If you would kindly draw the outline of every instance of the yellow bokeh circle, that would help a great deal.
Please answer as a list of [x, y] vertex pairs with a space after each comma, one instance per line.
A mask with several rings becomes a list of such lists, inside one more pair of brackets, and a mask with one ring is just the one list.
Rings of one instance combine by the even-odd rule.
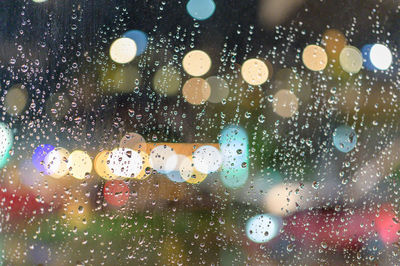
[[259, 59], [252, 58], [254, 59], [249, 59], [244, 62], [241, 68], [241, 73], [243, 78], [248, 84], [253, 85], [260, 85], [264, 83], [268, 80], [269, 75], [269, 71], [267, 66], [264, 62]]
[[207, 73], [211, 67], [212, 62], [208, 54], [203, 51], [199, 50], [195, 50], [188, 52], [183, 59], [182, 64], [184, 69], [189, 75], [196, 76], [201, 76]]
[[99, 176], [107, 180], [116, 179], [117, 179], [117, 176], [113, 174], [109, 168], [107, 163], [107, 159], [111, 151], [105, 150], [97, 154], [94, 160], [93, 166], [94, 164], [94, 169]]
[[308, 45], [303, 51], [302, 56], [302, 60], [305, 66], [309, 69], [313, 71], [319, 71], [324, 70], [327, 65], [328, 61], [328, 57], [326, 52], [325, 49], [319, 46], [315, 45]]
[[68, 160], [68, 164], [69, 174], [74, 177], [78, 179], [84, 179], [91, 173], [92, 167], [92, 161], [90, 157], [86, 152], [79, 150], [75, 150], [69, 155]]
[[113, 61], [120, 64], [125, 64], [131, 62], [135, 57], [137, 52], [137, 48], [136, 44], [132, 39], [128, 38], [118, 38], [111, 44], [110, 49], [110, 56]]

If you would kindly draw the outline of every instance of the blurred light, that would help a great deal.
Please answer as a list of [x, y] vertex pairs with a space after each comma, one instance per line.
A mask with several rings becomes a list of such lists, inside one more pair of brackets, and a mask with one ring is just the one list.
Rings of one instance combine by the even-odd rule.
[[268, 214], [259, 214], [249, 219], [246, 224], [246, 234], [248, 238], [252, 241], [256, 243], [264, 243], [269, 241], [277, 236], [282, 226], [282, 218], [278, 217]]
[[178, 162], [178, 158], [177, 155], [174, 150], [170, 147], [166, 145], [159, 145], [152, 149], [150, 153], [149, 162], [150, 160], [150, 165], [152, 168], [160, 173], [165, 174], [170, 172], [174, 170]]
[[68, 174], [68, 159], [70, 154], [69, 153], [66, 149], [59, 147], [57, 147], [49, 152], [45, 157], [44, 161], [44, 165], [47, 176], [48, 175], [55, 178], [60, 178]]
[[128, 148], [115, 148], [109, 155], [107, 159], [109, 169], [110, 169], [113, 174], [119, 177], [126, 178], [133, 178], [138, 175], [141, 171], [143, 166], [142, 157], [139, 152]]
[[187, 156], [181, 154], [177, 154], [177, 162], [176, 166], [173, 171], [170, 172], [165, 175], [172, 181], [178, 183], [185, 182], [185, 179], [183, 179], [180, 173], [180, 168], [182, 164], [187, 157]]
[[371, 70], [371, 71], [375, 69], [375, 68], [371, 61], [370, 54], [371, 49], [373, 45], [371, 44], [367, 44], [363, 46], [361, 50], [363, 57], [363, 64], [366, 69]]
[[91, 173], [92, 167], [92, 162], [89, 155], [85, 152], [80, 150], [75, 150], [69, 155], [68, 160], [68, 164], [69, 174], [74, 177], [78, 179], [84, 179]]
[[340, 53], [339, 60], [340, 64], [344, 71], [348, 72], [349, 73], [358, 73], [360, 70], [363, 64], [363, 58], [361, 53], [358, 48], [351, 46], [345, 46]]
[[6, 96], [5, 94], [4, 107], [6, 108], [6, 112], [11, 115], [17, 115], [21, 113], [25, 108], [27, 103], [28, 97], [28, 93], [24, 85], [20, 84], [18, 84], [13, 86], [8, 90]]
[[215, 76], [211, 76], [206, 79], [207, 83], [210, 85], [211, 91], [210, 97], [208, 99], [209, 102], [214, 103], [220, 103], [222, 100], [227, 98], [229, 94], [229, 86], [228, 84], [223, 78]]
[[264, 201], [264, 205], [266, 210], [271, 213], [277, 215], [283, 216], [291, 213], [296, 210], [296, 205], [301, 203], [303, 200], [302, 195], [299, 190], [299, 184], [286, 184], [282, 183], [274, 186], [269, 190], [265, 196]]
[[129, 187], [123, 181], [119, 180], [110, 180], [105, 183], [103, 191], [104, 197], [108, 204], [109, 204], [113, 206], [120, 207], [126, 204], [129, 199]]
[[375, 224], [375, 228], [378, 233], [379, 237], [386, 245], [390, 245], [399, 240], [400, 225], [396, 214], [392, 207], [388, 204], [384, 204], [380, 209], [378, 215], [376, 215]]
[[180, 88], [182, 80], [179, 70], [178, 70], [174, 67], [168, 66], [164, 66], [158, 70], [157, 71], [154, 76], [153, 81], [153, 85], [156, 92], [160, 94], [165, 96], [169, 96], [176, 95], [178, 92]]
[[370, 54], [370, 58], [371, 62], [377, 69], [382, 70], [386, 70], [391, 66], [392, 62], [392, 55], [390, 49], [385, 46], [381, 44], [375, 44], [371, 47]]
[[258, 59], [252, 58], [254, 59], [249, 59], [244, 62], [241, 68], [241, 74], [243, 78], [248, 84], [253, 85], [260, 85], [264, 83], [268, 80], [269, 75], [269, 71], [267, 65], [262, 61]]
[[188, 183], [192, 184], [196, 184], [200, 183], [206, 179], [207, 175], [208, 174], [201, 173], [194, 168], [192, 158], [188, 157], [186, 157], [183, 161], [180, 166], [180, 173], [182, 178]]
[[4, 167], [8, 161], [9, 157], [10, 157], [10, 153], [9, 153], [12, 147], [13, 143], [13, 134], [10, 128], [5, 124], [0, 122], [0, 141], [1, 139], [0, 148], [0, 168]]
[[259, 8], [258, 8], [260, 20], [267, 26], [271, 27], [282, 24], [286, 21], [285, 20], [297, 10], [297, 8], [303, 4], [304, 0], [260, 0]]
[[142, 54], [146, 50], [148, 39], [146, 33], [142, 32], [144, 31], [136, 30], [130, 30], [123, 34], [123, 38], [124, 37], [132, 39], [135, 43], [137, 47], [137, 51], [136, 55], [138, 56]]
[[102, 151], [96, 155], [93, 165], [96, 172], [99, 176], [107, 180], [117, 178], [117, 176], [113, 174], [109, 167], [107, 163], [108, 157], [111, 152], [107, 150], [104, 150]]
[[248, 178], [249, 170], [248, 172], [249, 156], [248, 137], [246, 131], [242, 128], [238, 126], [232, 125], [226, 127], [222, 130], [221, 135], [219, 142], [220, 144], [220, 149], [223, 160], [222, 164], [222, 168], [220, 176], [221, 180], [225, 187], [235, 189], [242, 187], [246, 182]]
[[286, 118], [292, 117], [297, 111], [298, 109], [298, 99], [295, 94], [288, 90], [281, 89], [274, 96], [273, 107], [273, 111], [279, 115]]
[[212, 146], [206, 146], [208, 145], [197, 148], [193, 154], [193, 162], [195, 169], [202, 173], [207, 174], [218, 171], [222, 164], [222, 157], [220, 151], [216, 148]]
[[210, 86], [207, 81], [201, 78], [192, 78], [188, 80], [187, 80], [184, 85], [182, 89], [182, 93], [186, 101], [190, 103], [190, 104], [197, 105], [204, 104], [209, 98], [211, 93], [211, 89]]
[[320, 71], [324, 70], [328, 62], [328, 58], [324, 48], [321, 47], [316, 45], [308, 45], [303, 51], [302, 56], [302, 60], [305, 66], [309, 69], [313, 71]]
[[354, 130], [350, 127], [346, 125], [343, 125], [336, 128], [333, 134], [333, 143], [336, 148], [340, 151], [345, 153], [350, 151], [353, 150], [356, 145], [357, 141], [357, 136]]
[[146, 152], [147, 148], [147, 145], [145, 140], [144, 137], [137, 133], [128, 133], [124, 135], [120, 142], [120, 147], [123, 148], [128, 148], [133, 150], [142, 151]]
[[33, 2], [38, 3], [42, 3], [48, 1], [46, 0], [32, 0]]
[[136, 43], [132, 39], [128, 38], [118, 38], [111, 44], [110, 51], [110, 56], [113, 61], [120, 64], [125, 64], [130, 62], [135, 58], [137, 50]]
[[199, 50], [193, 50], [189, 52], [184, 56], [182, 63], [184, 69], [189, 75], [196, 76], [201, 76], [205, 74], [210, 70], [212, 62], [208, 54], [203, 51]]
[[[45, 158], [51, 151], [55, 149], [55, 147], [49, 144], [42, 144], [35, 149], [33, 154], [32, 157], [32, 161], [37, 170], [42, 173], [46, 173], [46, 169], [44, 159], [45, 161]], [[0, 131], [1, 133], [1, 128]]]
[[212, 16], [215, 10], [216, 5], [215, 4], [213, 0], [189, 0], [186, 6], [187, 11], [191, 17], [192, 16], [194, 19], [201, 20], [205, 20]]
[[147, 153], [140, 151], [139, 153], [142, 159], [141, 171], [140, 172], [138, 175], [134, 176], [134, 178], [139, 180], [143, 180], [149, 177], [152, 173], [152, 169], [150, 163], [149, 156]]
[[322, 41], [325, 46], [325, 49], [327, 54], [329, 58], [334, 60], [336, 62], [339, 60], [339, 56], [342, 50], [346, 45], [347, 44], [347, 40], [343, 33], [338, 30], [334, 29], [328, 29], [324, 34], [322, 38]]

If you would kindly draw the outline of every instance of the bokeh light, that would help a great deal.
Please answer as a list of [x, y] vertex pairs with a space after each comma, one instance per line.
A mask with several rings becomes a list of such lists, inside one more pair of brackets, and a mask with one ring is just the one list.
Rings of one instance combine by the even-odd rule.
[[131, 30], [124, 33], [123, 36], [124, 37], [132, 39], [135, 43], [137, 48], [137, 51], [136, 55], [138, 56], [144, 53], [147, 47], [148, 40], [147, 35], [147, 34], [142, 31], [138, 30]]
[[111, 179], [115, 179], [118, 177], [117, 176], [113, 174], [109, 167], [107, 161], [109, 156], [111, 152], [112, 151], [104, 150], [97, 154], [94, 160], [93, 164], [95, 172], [101, 177], [107, 180]]
[[354, 130], [354, 129], [346, 125], [343, 125], [336, 128], [333, 134], [333, 143], [336, 148], [340, 151], [345, 153], [350, 151], [353, 150], [357, 143], [357, 135]]
[[264, 83], [268, 80], [269, 75], [269, 71], [267, 66], [264, 62], [259, 59], [253, 58], [254, 59], [249, 59], [244, 62], [241, 68], [241, 74], [243, 78], [248, 84], [253, 85], [260, 85]]
[[13, 86], [8, 90], [6, 95], [5, 96], [4, 105], [6, 109], [6, 112], [11, 115], [17, 115], [21, 113], [25, 108], [27, 104], [28, 98], [28, 93], [24, 85], [20, 84], [18, 84]]
[[41, 144], [43, 145], [39, 145], [34, 151], [32, 157], [32, 161], [37, 170], [42, 173], [46, 173], [46, 169], [44, 159], [45, 161], [45, 158], [51, 151], [55, 149], [55, 147], [49, 144]]
[[109, 168], [113, 174], [119, 177], [126, 178], [133, 178], [138, 175], [141, 171], [143, 166], [142, 156], [140, 155], [138, 151], [127, 148], [116, 148], [110, 153], [107, 160]]
[[395, 210], [388, 204], [384, 204], [379, 211], [378, 215], [376, 215], [375, 223], [375, 227], [380, 239], [387, 245], [393, 244], [399, 240], [399, 236], [400, 224], [398, 223], [398, 219]]
[[147, 151], [147, 147], [146, 142], [143, 136], [137, 133], [128, 133], [124, 135], [120, 141], [120, 148], [128, 148], [133, 150], [142, 151]]
[[223, 160], [221, 172], [220, 177], [222, 182], [224, 186], [228, 188], [235, 189], [242, 187], [247, 181], [249, 172], [248, 168], [249, 160], [249, 154], [248, 137], [246, 131], [242, 128], [235, 125], [231, 125], [226, 127], [222, 130], [219, 142], [220, 144], [220, 149]]
[[178, 158], [177, 155], [174, 150], [170, 147], [166, 145], [159, 145], [153, 148], [152, 148], [150, 153], [149, 160], [151, 168], [152, 168], [158, 172], [164, 174], [168, 173], [174, 170], [175, 169], [178, 162]]
[[202, 182], [206, 179], [207, 175], [196, 170], [193, 165], [193, 161], [191, 157], [186, 157], [183, 161], [180, 166], [180, 173], [182, 178], [188, 183], [193, 184], [197, 184]]
[[69, 155], [68, 160], [68, 164], [69, 174], [75, 178], [78, 179], [83, 179], [88, 178], [92, 170], [92, 161], [89, 155], [84, 151], [79, 150], [75, 150]]
[[107, 203], [111, 205], [116, 207], [120, 207], [124, 205], [128, 202], [129, 198], [129, 188], [125, 182], [120, 180], [110, 180], [105, 183], [103, 190], [104, 197]]
[[181, 75], [179, 70], [176, 68], [172, 66], [164, 66], [159, 69], [158, 69], [153, 78], [153, 86], [156, 92], [160, 94], [160, 95], [169, 96], [176, 95], [178, 92], [180, 88], [182, 81]]
[[297, 111], [298, 109], [298, 105], [299, 105], [297, 96], [292, 92], [288, 90], [282, 89], [277, 92], [274, 96], [273, 105], [273, 111], [279, 115], [286, 118], [292, 117]]
[[179, 183], [185, 182], [185, 179], [183, 179], [180, 172], [180, 168], [182, 165], [187, 156], [186, 156], [182, 154], [177, 154], [177, 162], [176, 166], [174, 170], [166, 174], [167, 178], [174, 182]]
[[211, 89], [211, 93], [208, 99], [209, 102], [214, 103], [219, 103], [223, 100], [227, 98], [229, 94], [229, 86], [227, 82], [222, 78], [217, 76], [211, 76], [206, 79], [206, 80], [209, 85]]
[[10, 151], [12, 147], [13, 143], [13, 135], [12, 130], [5, 124], [0, 122], [0, 168], [4, 167], [7, 163], [10, 156]]
[[191, 104], [196, 105], [204, 104], [209, 98], [211, 93], [211, 89], [210, 86], [207, 81], [201, 78], [192, 78], [185, 82], [185, 83], [182, 89], [182, 93], [185, 100]]
[[207, 53], [203, 51], [199, 50], [193, 50], [189, 52], [184, 56], [182, 63], [184, 69], [189, 75], [197, 77], [206, 74], [210, 69], [212, 64], [211, 59]]
[[340, 54], [342, 50], [347, 44], [347, 40], [343, 33], [341, 31], [334, 29], [329, 29], [323, 34], [322, 41], [325, 47], [326, 52], [328, 56], [332, 61], [337, 62], [339, 59]]
[[345, 46], [340, 53], [339, 60], [340, 64], [344, 71], [348, 72], [349, 73], [358, 73], [360, 70], [363, 64], [363, 59], [362, 54], [359, 50], [359, 49], [353, 46]]
[[361, 50], [363, 57], [363, 64], [366, 69], [370, 70], [374, 70], [375, 68], [371, 61], [370, 54], [371, 49], [373, 45], [374, 44], [367, 44], [363, 46]]
[[194, 19], [201, 20], [205, 20], [212, 16], [215, 10], [216, 6], [213, 0], [189, 0], [186, 6], [187, 11]]
[[69, 152], [65, 149], [61, 147], [57, 147], [49, 152], [45, 157], [44, 160], [44, 165], [46, 174], [52, 177], [56, 178], [60, 178], [68, 174], [69, 169], [68, 168], [68, 164]]
[[135, 58], [137, 51], [136, 42], [129, 38], [118, 38], [111, 44], [110, 49], [110, 56], [113, 61], [120, 64], [125, 64], [130, 62]]
[[139, 152], [139, 153], [142, 159], [141, 169], [138, 175], [134, 176], [134, 178], [139, 180], [143, 180], [147, 178], [152, 174], [153, 170], [151, 167], [150, 163], [150, 159], [148, 154], [142, 151]]
[[220, 151], [216, 148], [212, 146], [206, 145], [196, 149], [194, 153], [192, 158], [194, 166], [196, 170], [202, 173], [207, 174], [218, 171], [222, 164], [222, 157]]
[[380, 70], [386, 70], [391, 66], [392, 62], [392, 55], [390, 50], [385, 45], [379, 44], [375, 44], [371, 47], [370, 54], [370, 58], [371, 62], [375, 67], [376, 68]]
[[279, 233], [282, 226], [282, 218], [278, 217], [268, 214], [259, 214], [249, 219], [246, 224], [246, 234], [248, 238], [252, 241], [256, 243], [265, 243], [276, 237]]
[[324, 70], [327, 65], [328, 61], [328, 57], [326, 51], [325, 53], [325, 49], [319, 46], [315, 45], [308, 45], [303, 51], [302, 56], [302, 60], [304, 65], [309, 69], [313, 71], [320, 71]]
[[273, 186], [266, 194], [264, 198], [264, 208], [270, 213], [275, 215], [284, 216], [290, 214], [296, 210], [296, 206], [302, 201], [303, 191], [299, 191], [299, 184], [285, 183], [280, 183]]

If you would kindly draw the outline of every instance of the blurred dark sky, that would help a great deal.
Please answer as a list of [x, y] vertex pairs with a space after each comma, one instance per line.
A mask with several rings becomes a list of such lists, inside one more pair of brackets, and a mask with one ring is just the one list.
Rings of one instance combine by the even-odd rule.
[[[16, 0], [0, 2], [0, 31], [2, 39], [12, 40], [21, 24], [23, 17], [30, 19], [32, 24], [31, 31], [25, 33], [25, 39], [38, 40], [42, 35], [50, 16], [58, 38], [62, 38], [65, 33], [69, 31], [72, 21], [71, 17], [75, 10], [81, 10], [82, 18], [80, 30], [86, 40], [93, 38], [98, 29], [104, 25], [110, 25], [125, 7], [128, 12], [130, 19], [126, 21], [127, 28], [136, 28], [148, 32], [152, 31], [156, 25], [158, 34], [165, 34], [175, 30], [178, 25], [183, 27], [193, 24], [193, 19], [187, 14], [185, 6], [187, 1], [174, 1], [104, 0], [49, 0], [45, 3], [34, 3], [30, 0]], [[304, 1], [282, 24], [288, 27], [292, 22], [295, 26], [299, 21], [303, 22], [302, 28], [319, 33], [323, 32], [328, 26], [342, 30], [351, 30], [351, 24], [355, 22], [355, 30], [360, 33], [355, 35], [354, 43], [363, 42], [374, 35], [372, 31], [377, 17], [379, 17], [379, 23], [385, 26], [385, 31], [391, 31], [394, 27], [399, 18], [399, 7], [392, 1], [386, 1], [382, 4], [376, 4], [381, 1], [363, 0], [340, 0], [314, 1]], [[200, 22], [205, 35], [213, 36], [213, 33], [222, 32], [224, 36], [235, 35], [238, 25], [245, 27], [252, 24], [256, 27], [254, 42], [273, 42], [274, 28], [264, 28], [263, 32], [256, 32], [263, 27], [259, 20], [260, 2], [269, 0], [216, 0], [216, 10], [213, 16], [207, 20]], [[241, 41], [236, 38], [230, 41]], [[23, 11], [26, 15], [22, 16]]]

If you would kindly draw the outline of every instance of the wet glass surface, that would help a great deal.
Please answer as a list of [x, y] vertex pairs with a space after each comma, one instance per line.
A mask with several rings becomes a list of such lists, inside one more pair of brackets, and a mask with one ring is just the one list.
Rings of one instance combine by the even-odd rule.
[[220, 0], [159, 1], [59, 0], [3, 0], [0, 5], [0, 263], [6, 265], [184, 265], [395, 265], [399, 263], [399, 186], [400, 168], [399, 61], [398, 57], [400, 5], [395, 1]]

